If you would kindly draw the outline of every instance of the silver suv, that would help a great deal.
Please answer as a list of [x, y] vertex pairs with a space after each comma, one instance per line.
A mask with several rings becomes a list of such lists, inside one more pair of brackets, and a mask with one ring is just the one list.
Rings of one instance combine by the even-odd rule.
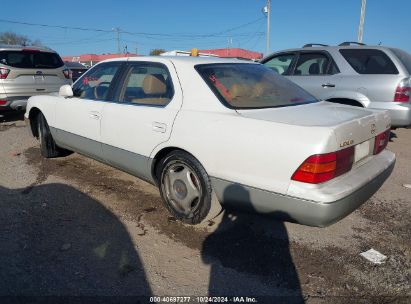
[[392, 126], [397, 127], [411, 125], [411, 105], [410, 101], [411, 89], [411, 55], [404, 51], [399, 49], [380, 46], [371, 46], [350, 42], [345, 42], [337, 46], [330, 46], [318, 44], [307, 44], [302, 48], [286, 50], [272, 54], [262, 59], [261, 62], [276, 72], [285, 76], [309, 92], [317, 98], [323, 100], [368, 108], [389, 110], [392, 118]]
[[58, 54], [54, 51], [50, 49], [42, 47], [28, 47], [20, 46], [0, 45], [0, 109], [14, 109], [16, 110], [25, 109], [27, 100], [31, 96], [45, 94], [58, 91], [61, 86], [65, 84], [72, 84], [70, 70], [65, 67], [64, 63]]

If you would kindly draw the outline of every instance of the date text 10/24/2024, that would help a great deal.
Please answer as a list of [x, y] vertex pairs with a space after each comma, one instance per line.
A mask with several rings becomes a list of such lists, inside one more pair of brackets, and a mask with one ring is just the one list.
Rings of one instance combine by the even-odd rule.
[[155, 297], [150, 297], [150, 302], [155, 303], [190, 303], [194, 302], [199, 303], [258, 303], [257, 299], [254, 297], [245, 297], [241, 296], [235, 297], [211, 297], [203, 296], [205, 297], [198, 296], [192, 297], [194, 296], [157, 296], [159, 297], [153, 296]]

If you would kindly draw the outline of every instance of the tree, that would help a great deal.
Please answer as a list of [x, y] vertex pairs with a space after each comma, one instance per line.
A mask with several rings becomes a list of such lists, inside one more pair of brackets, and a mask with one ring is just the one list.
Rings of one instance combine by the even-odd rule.
[[33, 41], [26, 36], [17, 34], [13, 32], [2, 32], [4, 33], [0, 33], [0, 43], [11, 45], [20, 45], [24, 46], [31, 45], [40, 46], [42, 45], [41, 41], [37, 39]]
[[150, 51], [150, 55], [154, 56], [159, 55], [165, 52], [167, 52], [163, 49], [153, 49]]

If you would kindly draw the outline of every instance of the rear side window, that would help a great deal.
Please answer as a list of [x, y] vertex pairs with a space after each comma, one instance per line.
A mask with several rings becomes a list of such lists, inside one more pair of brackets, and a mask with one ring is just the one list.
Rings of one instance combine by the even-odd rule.
[[55, 53], [44, 52], [36, 51], [0, 51], [0, 63], [8, 66], [17, 68], [36, 69], [53, 69], [58, 68], [63, 66], [64, 64], [59, 55]]
[[360, 74], [398, 74], [398, 71], [394, 64], [388, 56], [382, 51], [374, 49], [339, 49], [341, 54], [355, 71]]
[[408, 53], [402, 50], [398, 49], [391, 49], [391, 50], [400, 60], [406, 68], [409, 74], [411, 74], [411, 55]]
[[323, 54], [319, 53], [301, 53], [300, 55], [294, 71], [294, 75], [305, 76], [319, 75], [323, 75], [327, 73], [328, 64], [329, 62], [328, 57]]
[[144, 105], [164, 106], [170, 102], [173, 96], [174, 92], [171, 79], [167, 69], [163, 64], [157, 63], [142, 63], [140, 64], [133, 65], [128, 74], [123, 91], [122, 101], [129, 103]]

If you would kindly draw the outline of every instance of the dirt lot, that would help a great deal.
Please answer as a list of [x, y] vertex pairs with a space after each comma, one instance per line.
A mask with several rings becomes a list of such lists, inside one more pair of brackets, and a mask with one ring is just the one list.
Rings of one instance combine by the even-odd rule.
[[[260, 303], [298, 303], [304, 300], [310, 303], [411, 303], [411, 190], [402, 186], [411, 183], [411, 129], [395, 129], [388, 148], [397, 154], [397, 163], [392, 175], [375, 196], [347, 218], [327, 228], [315, 228], [279, 222], [261, 216], [228, 212], [217, 222], [198, 228], [181, 225], [165, 211], [156, 188], [129, 175], [76, 154], [64, 158], [45, 160], [40, 157], [37, 141], [31, 138], [20, 114], [0, 115], [0, 295], [46, 296], [106, 296], [144, 295], [179, 296], [256, 296]], [[374, 265], [360, 256], [360, 252], [373, 248], [389, 257], [383, 265]]]

